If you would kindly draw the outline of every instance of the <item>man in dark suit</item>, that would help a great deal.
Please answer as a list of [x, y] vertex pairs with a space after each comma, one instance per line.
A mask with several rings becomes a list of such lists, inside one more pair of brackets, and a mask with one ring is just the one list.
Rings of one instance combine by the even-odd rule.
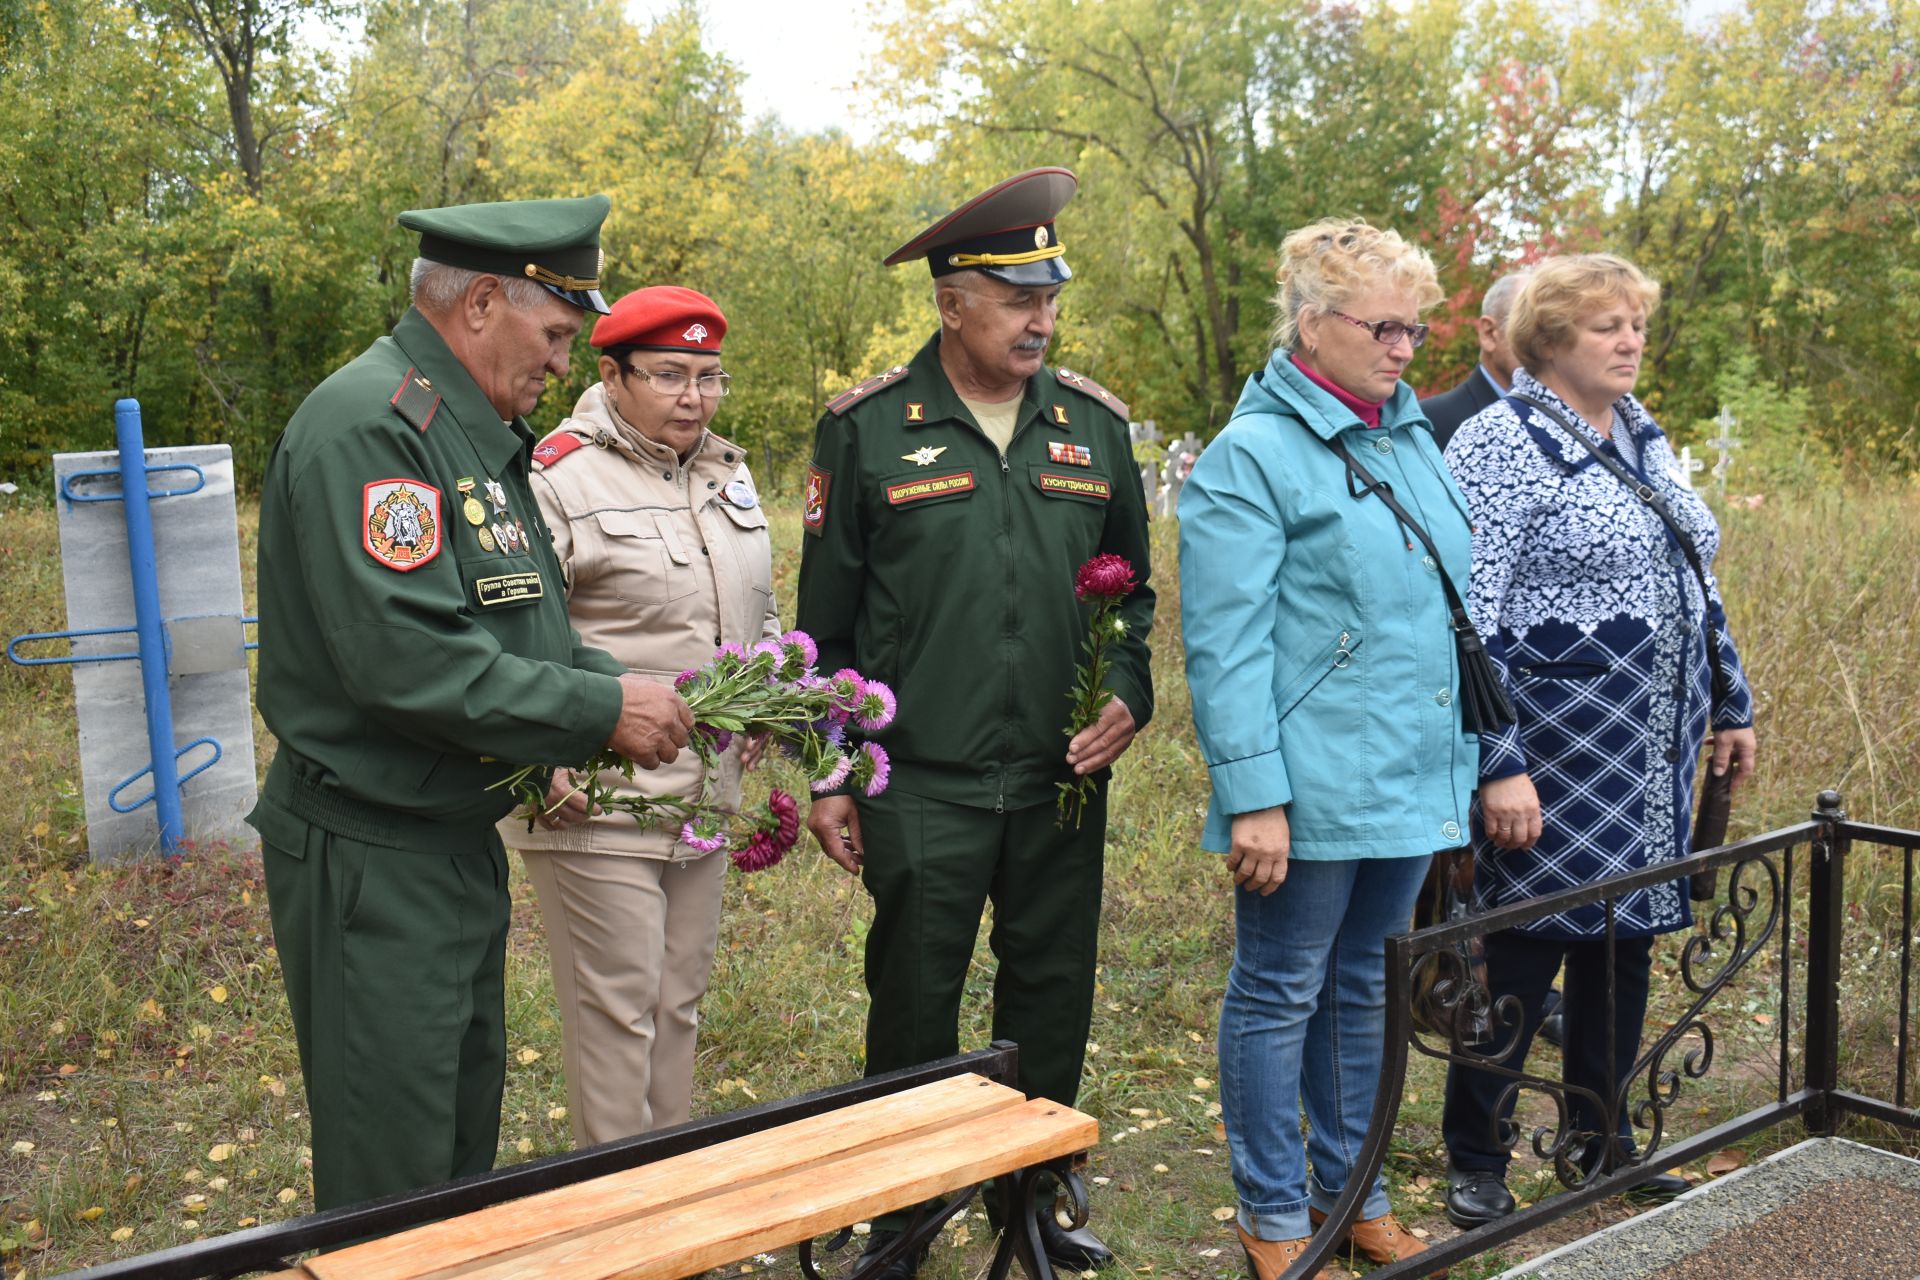
[[1484, 296], [1481, 316], [1474, 322], [1482, 355], [1479, 366], [1454, 388], [1422, 400], [1419, 405], [1434, 427], [1435, 442], [1443, 449], [1459, 425], [1507, 394], [1518, 361], [1506, 336], [1506, 325], [1511, 306], [1528, 273], [1522, 269], [1496, 279]]

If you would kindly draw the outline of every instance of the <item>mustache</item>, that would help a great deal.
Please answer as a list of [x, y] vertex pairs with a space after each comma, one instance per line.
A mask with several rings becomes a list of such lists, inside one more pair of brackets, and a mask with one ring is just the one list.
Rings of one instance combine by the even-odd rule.
[[1036, 337], [1023, 340], [1015, 344], [1014, 349], [1018, 351], [1044, 351], [1048, 344], [1048, 339]]

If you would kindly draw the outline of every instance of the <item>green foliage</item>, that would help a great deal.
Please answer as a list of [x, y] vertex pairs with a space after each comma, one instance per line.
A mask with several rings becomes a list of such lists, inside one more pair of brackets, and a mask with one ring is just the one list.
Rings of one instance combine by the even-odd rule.
[[[400, 210], [468, 201], [608, 191], [609, 292], [672, 281], [709, 291], [730, 315], [728, 358], [741, 378], [716, 427], [750, 446], [772, 489], [792, 479], [824, 399], [862, 375], [911, 355], [933, 326], [922, 274], [879, 267], [882, 252], [969, 193], [1023, 166], [1067, 164], [1083, 184], [1061, 227], [1076, 271], [1054, 350], [1174, 434], [1215, 430], [1266, 353], [1274, 248], [1288, 230], [1318, 216], [1355, 213], [1395, 228], [1434, 254], [1445, 295], [1412, 378], [1427, 391], [1453, 385], [1477, 358], [1469, 321], [1493, 277], [1544, 254], [1603, 246], [1627, 254], [1664, 285], [1642, 394], [1679, 436], [1726, 405], [1797, 440], [1751, 445], [1746, 460], [1783, 484], [1839, 461], [1857, 470], [1913, 470], [1920, 446], [1920, 7], [1911, 0], [1756, 0], [1703, 17], [1644, 0], [1572, 10], [1540, 0], [1268, 5], [1228, 0], [910, 0], [896, 9], [867, 76], [888, 140], [870, 146], [745, 117], [739, 69], [712, 48], [692, 0], [641, 24], [616, 0], [0, 0], [0, 474], [31, 484], [50, 450], [105, 447], [112, 399], [140, 397], [155, 442], [230, 441], [248, 481], [294, 406], [328, 372], [391, 326], [405, 308], [413, 240], [393, 222]], [[535, 425], [552, 426], [595, 376], [584, 337], [573, 372], [546, 396]], [[358, 13], [364, 40], [333, 48], [300, 37]]]

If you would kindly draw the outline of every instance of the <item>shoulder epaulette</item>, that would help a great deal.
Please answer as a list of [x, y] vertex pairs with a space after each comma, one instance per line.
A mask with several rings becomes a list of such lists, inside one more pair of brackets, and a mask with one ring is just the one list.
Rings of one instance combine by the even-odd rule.
[[586, 443], [581, 437], [561, 427], [536, 445], [532, 452], [533, 463], [536, 469], [545, 469], [553, 466]]
[[870, 377], [841, 393], [827, 403], [827, 411], [837, 416], [844, 414], [850, 407], [874, 392], [902, 378], [908, 369], [905, 365], [898, 365]]
[[1092, 379], [1066, 368], [1062, 367], [1056, 370], [1056, 378], [1062, 384], [1101, 403], [1124, 419], [1129, 416], [1128, 405]]
[[440, 406], [441, 398], [433, 389], [429, 380], [410, 366], [399, 386], [390, 398], [390, 405], [408, 422], [421, 432], [425, 431]]

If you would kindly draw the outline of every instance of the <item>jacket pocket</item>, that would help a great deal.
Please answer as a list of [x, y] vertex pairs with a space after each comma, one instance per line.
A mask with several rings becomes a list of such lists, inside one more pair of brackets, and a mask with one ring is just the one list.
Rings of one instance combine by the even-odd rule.
[[606, 578], [612, 594], [623, 601], [644, 606], [658, 606], [690, 595], [699, 586], [690, 562], [684, 564], [671, 552], [651, 511], [598, 511], [593, 517], [603, 537], [606, 554]]
[[[763, 598], [759, 606], [764, 610], [766, 600], [771, 598], [773, 591], [768, 517], [763, 507], [740, 508], [723, 501], [716, 504], [726, 515], [728, 537], [737, 555], [749, 585]], [[749, 631], [756, 631], [760, 620], [756, 617], [747, 621]]]
[[1362, 643], [1359, 633], [1350, 629], [1344, 629], [1318, 652], [1309, 662], [1276, 696], [1277, 719], [1283, 721], [1314, 688], [1332, 672], [1347, 667]]

